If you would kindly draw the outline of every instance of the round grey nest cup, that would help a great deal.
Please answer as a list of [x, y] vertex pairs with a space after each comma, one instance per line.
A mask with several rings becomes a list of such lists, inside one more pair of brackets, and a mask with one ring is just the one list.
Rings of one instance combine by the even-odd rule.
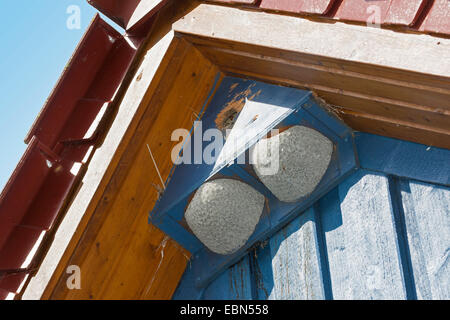
[[209, 249], [214, 252], [223, 255], [234, 253], [244, 245], [253, 233], [258, 223], [264, 209], [265, 199], [263, 195], [247, 184], [240, 181], [229, 179], [217, 179], [203, 184], [196, 192], [185, 212], [185, 218], [188, 225], [197, 238]]
[[333, 142], [316, 130], [303, 126], [296, 125], [275, 136], [265, 139], [260, 140], [256, 145], [251, 155], [251, 162], [256, 173], [261, 181], [280, 201], [287, 202], [294, 202], [312, 193], [321, 180], [327, 169], [330, 163], [333, 151]]

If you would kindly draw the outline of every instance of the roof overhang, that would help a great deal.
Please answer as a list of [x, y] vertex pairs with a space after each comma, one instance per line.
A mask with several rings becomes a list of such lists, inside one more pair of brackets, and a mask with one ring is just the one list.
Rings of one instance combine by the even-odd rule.
[[89, 0], [87, 2], [93, 6], [124, 29], [126, 30], [128, 34], [135, 34], [141, 31], [145, 32], [146, 26], [148, 29], [148, 21], [169, 1], [165, 0], [129, 0], [125, 1], [121, 0]]
[[[224, 72], [312, 90], [334, 107], [342, 119], [353, 129], [450, 149], [450, 65], [441, 62], [450, 59], [450, 39], [437, 39], [432, 36], [398, 33], [382, 29], [340, 23], [328, 24], [294, 17], [206, 4], [202, 4], [173, 26], [177, 34], [191, 43]], [[226, 25], [233, 25], [233, 28], [222, 28]]]
[[[8, 293], [17, 293], [21, 284], [28, 274], [34, 272], [40, 258], [45, 250], [45, 245], [40, 246], [40, 240], [44, 245], [52, 237], [52, 233], [62, 217], [58, 216], [72, 189], [76, 187], [81, 175], [81, 168], [87, 163], [95, 145], [99, 142], [114, 114], [114, 98], [120, 87], [143, 38], [134, 36], [123, 36], [96, 14], [90, 25], [65, 68], [63, 73], [26, 136], [25, 141], [28, 147], [0, 195], [0, 282], [1, 298], [5, 298]], [[34, 246], [39, 246], [38, 250], [33, 254]]]

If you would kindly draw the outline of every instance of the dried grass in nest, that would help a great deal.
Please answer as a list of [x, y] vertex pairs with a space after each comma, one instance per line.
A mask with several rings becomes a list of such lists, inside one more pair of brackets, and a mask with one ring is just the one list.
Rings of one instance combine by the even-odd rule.
[[320, 106], [322, 107], [328, 112], [342, 121], [343, 121], [342, 117], [339, 115], [343, 112], [339, 110], [339, 107], [332, 105], [328, 103], [315, 92], [313, 90], [312, 93], [314, 97]]
[[[218, 115], [215, 120], [216, 127], [221, 130], [231, 129], [236, 121], [239, 114], [242, 110], [245, 104], [246, 99], [252, 100], [262, 92], [260, 90], [252, 95], [252, 88], [256, 84], [252, 84], [246, 89], [234, 95], [233, 99], [229, 102], [226, 105]], [[233, 84], [230, 88], [230, 92], [236, 88], [238, 84]]]
[[237, 101], [233, 101], [226, 106], [218, 115], [215, 121], [216, 125], [217, 128], [221, 130], [231, 129], [236, 121], [239, 113], [240, 113], [243, 108], [245, 104], [245, 100], [246, 99], [242, 98], [241, 99]]

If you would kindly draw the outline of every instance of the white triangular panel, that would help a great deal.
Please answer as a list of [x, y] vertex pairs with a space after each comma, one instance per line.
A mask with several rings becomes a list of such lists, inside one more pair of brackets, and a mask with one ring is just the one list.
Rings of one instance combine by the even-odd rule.
[[226, 141], [218, 157], [215, 165], [212, 171], [212, 175], [222, 168], [233, 163], [235, 159], [239, 157], [243, 153], [263, 137], [272, 129], [294, 111], [294, 109], [285, 107], [247, 100], [246, 102], [226, 140]]

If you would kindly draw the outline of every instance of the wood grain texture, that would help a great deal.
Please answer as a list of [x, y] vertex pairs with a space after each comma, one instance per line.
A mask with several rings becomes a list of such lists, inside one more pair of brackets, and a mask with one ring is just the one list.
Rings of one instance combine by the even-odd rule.
[[[294, 80], [307, 86], [330, 88], [335, 88], [339, 94], [351, 93], [374, 98], [385, 99], [385, 103], [404, 105], [405, 108], [434, 112], [441, 110], [443, 115], [450, 110], [450, 105], [448, 99], [448, 94], [442, 93], [426, 86], [420, 87], [404, 81], [394, 81], [380, 77], [374, 77], [366, 74], [364, 68], [369, 69], [369, 66], [360, 66], [360, 72], [352, 72], [332, 67], [307, 63], [307, 61], [297, 61], [284, 58], [275, 57], [242, 51], [233, 50], [201, 45], [197, 47], [209, 58], [218, 65], [231, 71], [251, 72], [269, 75], [275, 78], [282, 78]], [[252, 49], [256, 51], [257, 47]]]
[[[37, 296], [42, 283], [48, 284], [42, 299], [167, 299], [171, 297], [189, 259], [188, 253], [158, 230], [147, 223], [147, 216], [157, 198], [157, 192], [153, 185], [159, 184], [159, 179], [147, 148], [147, 143], [151, 148], [163, 178], [167, 178], [171, 167], [170, 152], [173, 145], [170, 138], [172, 131], [177, 128], [190, 128], [197, 112], [201, 109], [218, 73], [218, 69], [205, 59], [201, 54], [185, 41], [174, 38], [170, 30], [171, 23], [193, 7], [189, 1], [164, 8], [160, 15], [160, 23], [147, 40], [147, 51], [142, 52], [142, 66], [138, 69], [129, 90], [123, 98], [120, 110], [131, 113], [132, 122], [120, 130], [110, 132], [110, 136], [116, 136], [115, 147], [95, 153], [110, 156], [100, 165], [94, 166], [94, 170], [107, 173], [97, 173], [97, 179], [104, 178], [97, 191], [98, 184], [91, 182], [89, 188], [97, 192], [93, 195], [82, 188], [76, 197], [76, 205], [72, 205], [68, 211], [80, 213], [82, 217], [77, 225], [70, 219], [66, 227], [77, 228], [76, 232], [66, 234], [65, 238], [68, 242], [65, 254], [49, 263], [58, 265], [52, 273], [50, 283], [44, 281], [46, 269], [42, 269], [40, 281], [33, 285]], [[82, 290], [68, 290], [66, 286], [67, 275], [65, 271], [68, 265], [78, 265], [81, 269]], [[116, 137], [121, 131], [124, 137]], [[110, 144], [109, 134], [105, 141]], [[155, 66], [148, 67], [153, 62]]]
[[232, 73], [276, 83], [280, 83], [312, 90], [339, 112], [347, 123], [355, 129], [374, 133], [376, 126], [381, 129], [384, 135], [437, 146], [446, 148], [450, 148], [450, 91], [446, 93], [437, 92], [432, 89], [409, 84], [404, 82], [375, 78], [366, 75], [362, 68], [360, 73], [352, 72], [343, 72], [337, 69], [294, 62], [281, 59], [262, 56], [258, 54], [238, 53], [222, 49], [213, 49], [209, 47], [198, 47], [206, 56], [225, 70]]
[[294, 65], [304, 65], [309, 68], [318, 69], [331, 70], [345, 74], [357, 76], [363, 74], [369, 79], [380, 81], [388, 81], [392, 84], [411, 86], [413, 85], [418, 89], [430, 90], [436, 92], [447, 93], [450, 89], [450, 84], [446, 78], [438, 75], [414, 71], [416, 69], [399, 69], [387, 66], [383, 64], [370, 64], [370, 68], [364, 68], [365, 64], [357, 61], [337, 57], [333, 55], [317, 54], [311, 52], [305, 48], [296, 51], [292, 48], [275, 48], [267, 45], [255, 43], [237, 42], [230, 38], [220, 38], [213, 36], [204, 36], [188, 29], [179, 28], [174, 31], [188, 41], [194, 44], [203, 52], [203, 48], [211, 48], [242, 55], [256, 56], [260, 53], [260, 59], [268, 58], [273, 61], [282, 60], [290, 61]]
[[355, 141], [361, 167], [371, 171], [375, 171], [390, 175], [427, 182], [433, 184], [450, 185], [450, 168], [449, 164], [450, 154], [450, 150], [431, 147], [423, 145], [361, 132], [355, 133]]
[[386, 117], [381, 117], [352, 111], [348, 111], [342, 112], [340, 115], [344, 122], [355, 130], [374, 134], [384, 136], [392, 137], [398, 139], [419, 143], [425, 145], [434, 147], [450, 149], [450, 141], [449, 134], [434, 130], [432, 131], [418, 127], [411, 123], [399, 122]]
[[[313, 209], [309, 209], [304, 213], [272, 237], [269, 242], [271, 258], [271, 262], [273, 278], [270, 282], [273, 283], [273, 288], [268, 296], [269, 299], [282, 300], [324, 299], [324, 293], [320, 265], [318, 245], [316, 235], [315, 218]], [[270, 285], [265, 285], [266, 291]]]
[[[376, 31], [366, 27], [337, 24], [328, 24], [291, 17], [258, 12], [237, 10], [233, 8], [202, 4], [181, 21], [174, 24], [174, 30], [196, 45], [203, 54], [228, 73], [301, 88], [307, 88], [315, 92], [340, 113], [343, 119], [354, 129], [450, 149], [450, 101], [449, 70], [428, 60], [419, 66], [417, 62], [425, 51], [439, 61], [448, 57], [448, 49], [445, 53], [440, 45], [449, 46], [450, 42], [437, 42], [431, 37], [427, 36], [420, 39], [413, 35], [387, 33], [381, 29]], [[253, 33], [235, 33], [222, 25], [233, 25], [235, 29], [244, 29], [251, 25]], [[373, 52], [371, 45], [383, 47], [382, 51]], [[327, 46], [318, 40], [327, 38]]]
[[322, 223], [325, 234], [327, 254], [328, 255], [332, 289], [334, 299], [404, 299], [405, 295], [396, 240], [396, 236], [389, 196], [387, 178], [381, 175], [371, 174], [360, 170], [349, 178], [337, 188], [320, 200], [320, 207]]
[[[183, 19], [176, 22], [173, 27], [175, 31], [187, 34], [192, 34], [215, 39], [227, 39], [233, 42], [264, 46], [281, 50], [293, 51], [344, 60], [383, 66], [390, 68], [400, 69], [447, 77], [450, 72], [450, 65], [442, 64], [449, 56], [450, 39], [439, 39], [439, 45], [435, 38], [427, 35], [419, 36], [412, 34], [403, 34], [381, 29], [340, 23], [329, 24], [291, 16], [280, 15], [250, 10], [241, 10], [231, 7], [208, 4], [202, 3]], [[250, 27], [253, 32], [236, 32], [236, 30], [249, 30]], [[325, 39], [328, 41], [320, 41], [316, 39]], [[383, 48], [383, 50], [373, 50], [376, 48]], [[223, 26], [234, 26], [230, 29]]]
[[[417, 299], [449, 299], [448, 275], [449, 229], [450, 188], [404, 179], [399, 179], [400, 199], [389, 191], [390, 178], [370, 171], [360, 170], [320, 200], [318, 204], [307, 211], [249, 254], [244, 261], [224, 272], [208, 289], [203, 299], [230, 299], [237, 295], [234, 291], [237, 286], [248, 293], [252, 290], [254, 299], [401, 299], [407, 299], [406, 287], [414, 286], [408, 298]], [[400, 201], [402, 222], [394, 212], [396, 201]], [[406, 251], [400, 252], [399, 243], [405, 238]], [[248, 258], [250, 258], [250, 277], [246, 275]], [[408, 269], [411, 265], [411, 275]]]
[[[178, 128], [190, 128], [194, 119], [192, 111], [199, 112], [217, 74], [217, 69], [206, 61], [198, 51], [189, 49], [185, 44], [179, 43], [181, 52], [173, 57], [170, 66], [174, 74], [167, 70], [147, 107], [148, 111], [144, 116], [131, 144], [129, 154], [121, 161], [128, 166], [128, 172], [119, 185], [112, 185], [111, 198], [104, 199], [107, 205], [97, 208], [102, 214], [96, 213], [91, 220], [82, 238], [70, 260], [71, 264], [79, 265], [82, 270], [86, 270], [83, 279], [85, 286], [80, 290], [67, 292], [62, 277], [51, 298], [57, 298], [63, 295], [66, 299], [147, 298], [156, 298], [165, 299], [170, 298], [186, 265], [188, 254], [171, 240], [166, 240], [165, 248], [161, 249], [163, 233], [156, 229], [151, 229], [147, 223], [147, 216], [157, 198], [157, 193], [153, 185], [159, 184], [158, 176], [147, 149], [148, 143], [154, 155], [164, 180], [168, 177], [172, 164], [170, 156], [173, 144], [170, 140], [171, 133]], [[131, 154], [136, 154], [134, 159], [127, 159]], [[184, 112], [178, 112], [181, 106], [185, 107]], [[142, 277], [148, 280], [142, 282]], [[123, 290], [116, 290], [122, 286]]]
[[[99, 148], [95, 152], [90, 162], [82, 184], [72, 200], [53, 242], [38, 272], [31, 280], [29, 285], [25, 287], [23, 299], [49, 299], [53, 289], [60, 277], [65, 271], [65, 267], [71, 253], [75, 248], [100, 200], [105, 204], [111, 190], [110, 184], [113, 174], [116, 187], [120, 180], [116, 167], [142, 115], [144, 108], [140, 107], [141, 100], [148, 100], [147, 95], [151, 93], [161, 75], [156, 72], [160, 66], [159, 71], [164, 70], [170, 59], [164, 59], [165, 54], [169, 54], [177, 47], [172, 41], [174, 35], [158, 28], [150, 37], [147, 45], [145, 58], [136, 63], [137, 73], [134, 80], [140, 77], [140, 81], [132, 81], [124, 94], [117, 102], [120, 106], [116, 116], [117, 121], [114, 121], [106, 137]], [[126, 175], [126, 169], [122, 166], [122, 175]]]
[[416, 287], [417, 299], [423, 299], [446, 300], [450, 299], [450, 254], [450, 188], [422, 183], [413, 181], [403, 180], [400, 183], [400, 187], [403, 204], [407, 236], [411, 258], [414, 280]]
[[219, 277], [210, 284], [204, 293], [203, 299], [210, 300], [248, 300], [252, 299], [252, 283], [250, 265], [248, 255], [246, 257], [226, 271]]
[[[438, 149], [403, 141], [358, 132], [355, 138], [362, 166], [371, 170], [361, 169], [345, 180], [298, 217], [269, 239], [250, 251], [248, 256], [250, 267], [250, 277], [236, 278], [237, 283], [251, 291], [253, 299], [426, 299], [449, 299], [448, 271], [450, 192], [448, 185], [448, 150]], [[230, 292], [230, 283], [223, 280], [225, 276], [221, 275], [220, 280], [208, 288], [208, 295], [202, 298], [223, 296], [223, 292]], [[187, 279], [183, 279], [178, 290], [180, 295], [187, 290], [183, 285]], [[416, 181], [410, 178], [429, 180], [435, 184]], [[230, 269], [224, 273], [230, 275]]]

